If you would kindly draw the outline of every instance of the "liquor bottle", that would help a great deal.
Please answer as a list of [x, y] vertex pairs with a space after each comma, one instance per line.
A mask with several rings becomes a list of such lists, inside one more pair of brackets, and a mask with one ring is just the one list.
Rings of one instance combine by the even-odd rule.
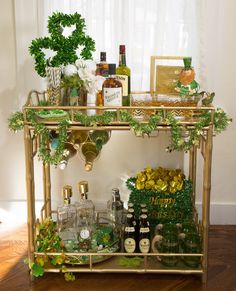
[[125, 106], [129, 106], [130, 104], [130, 92], [131, 88], [130, 81], [130, 77], [131, 73], [130, 68], [129, 69], [126, 65], [126, 58], [125, 45], [120, 45], [119, 50], [119, 65], [116, 70], [116, 77], [122, 84], [123, 90], [122, 101], [122, 105]]
[[124, 231], [124, 251], [127, 253], [134, 253], [136, 249], [136, 244], [135, 229], [133, 223], [133, 219], [132, 214], [127, 214], [126, 219], [126, 223]]
[[76, 208], [74, 204], [71, 204], [72, 191], [72, 187], [68, 185], [64, 186], [62, 191], [63, 197], [63, 205], [57, 208], [57, 223], [59, 235], [64, 242], [66, 247], [67, 247], [67, 245], [73, 242], [77, 242], [76, 219]]
[[122, 106], [122, 86], [121, 82], [117, 80], [115, 75], [116, 71], [116, 64], [109, 64], [109, 77], [104, 81], [103, 86], [103, 105], [106, 106]]
[[78, 234], [79, 248], [82, 250], [87, 251], [91, 248], [92, 232], [94, 227], [95, 221], [95, 209], [94, 205], [92, 201], [88, 199], [88, 182], [86, 181], [82, 181], [78, 183], [78, 189], [80, 193], [81, 198], [77, 203], [76, 201], [77, 219], [77, 228]]
[[114, 227], [114, 232], [116, 232], [119, 236], [121, 233], [123, 218], [123, 214], [124, 204], [122, 200], [121, 202], [119, 190], [118, 188], [113, 188], [112, 191], [112, 199], [108, 201], [107, 205], [108, 209], [109, 218], [111, 222], [113, 229]]
[[76, 155], [77, 151], [74, 147], [70, 142], [66, 142], [65, 145], [65, 147], [63, 151], [62, 157], [58, 165], [59, 169], [63, 170], [67, 167], [68, 161], [71, 158]]
[[91, 141], [95, 142], [97, 150], [100, 151], [101, 151], [103, 145], [107, 143], [109, 140], [111, 135], [111, 131], [105, 130], [93, 130], [89, 132], [89, 137]]
[[98, 156], [100, 152], [100, 151], [97, 150], [96, 143], [90, 141], [86, 141], [81, 145], [80, 150], [82, 159], [85, 160], [85, 170], [87, 171], [91, 171], [93, 166], [93, 162], [95, 161]]
[[139, 245], [139, 251], [142, 253], [148, 253], [150, 250], [150, 229], [149, 224], [147, 219], [147, 215], [143, 214], [140, 217], [139, 235], [139, 241], [138, 239]]
[[105, 77], [109, 76], [108, 75], [108, 69], [109, 67], [107, 62], [106, 61], [106, 52], [100, 52], [100, 64], [99, 62], [96, 66], [96, 70], [95, 74], [98, 75]]
[[73, 144], [74, 148], [78, 151], [80, 147], [81, 144], [87, 140], [88, 136], [88, 131], [82, 130], [72, 130], [69, 136], [68, 141], [69, 142]]

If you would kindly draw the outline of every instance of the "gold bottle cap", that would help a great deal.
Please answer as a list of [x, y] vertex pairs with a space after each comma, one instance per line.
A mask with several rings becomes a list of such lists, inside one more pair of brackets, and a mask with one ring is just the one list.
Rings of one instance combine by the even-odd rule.
[[69, 185], [65, 185], [63, 188], [63, 197], [68, 199], [69, 198], [73, 197], [72, 196], [72, 187]]
[[81, 194], [86, 194], [88, 191], [88, 182], [86, 181], [82, 181], [78, 183], [78, 189]]
[[93, 166], [94, 165], [90, 162], [86, 162], [85, 165], [85, 171], [89, 172], [90, 171], [92, 170]]

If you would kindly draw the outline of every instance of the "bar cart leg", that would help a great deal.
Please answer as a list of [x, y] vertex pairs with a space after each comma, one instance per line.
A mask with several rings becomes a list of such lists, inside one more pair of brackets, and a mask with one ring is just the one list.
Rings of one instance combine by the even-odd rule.
[[195, 203], [196, 193], [196, 175], [197, 157], [197, 148], [198, 147], [194, 146], [190, 149], [189, 154], [189, 179], [192, 181], [193, 185], [193, 203]]
[[50, 170], [50, 163], [44, 162], [43, 163], [43, 176], [44, 194], [44, 198], [45, 212], [45, 216], [47, 217], [51, 216], [51, 187]]
[[33, 149], [33, 146], [31, 134], [29, 127], [26, 124], [24, 127], [24, 134], [25, 154], [25, 158], [26, 176], [26, 180], [27, 202], [27, 216], [28, 238], [28, 257], [30, 262], [34, 262], [34, 247], [35, 225], [35, 195], [34, 174]]
[[210, 210], [210, 201], [211, 179], [211, 169], [212, 157], [212, 153], [213, 141], [212, 143], [213, 135], [213, 125], [210, 125], [208, 131], [207, 129], [206, 138], [204, 161], [203, 183], [203, 195], [202, 212], [203, 234], [203, 270], [202, 281], [204, 284], [207, 280], [208, 257], [208, 238]]

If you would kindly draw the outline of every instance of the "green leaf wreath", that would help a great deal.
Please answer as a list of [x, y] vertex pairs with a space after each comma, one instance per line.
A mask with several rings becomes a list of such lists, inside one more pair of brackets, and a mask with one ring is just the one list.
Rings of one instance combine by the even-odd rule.
[[[46, 66], [57, 67], [61, 65], [65, 65], [74, 63], [78, 58], [76, 51], [81, 46], [81, 51], [80, 55], [82, 59], [90, 59], [92, 56], [92, 52], [95, 51], [95, 43], [93, 39], [85, 33], [85, 21], [80, 14], [76, 13], [72, 14], [64, 14], [59, 12], [55, 12], [49, 17], [48, 24], [48, 30], [50, 34], [50, 37], [43, 37], [35, 39], [31, 42], [29, 49], [30, 54], [34, 57], [35, 63], [35, 69], [40, 76], [45, 78], [46, 74]], [[63, 33], [63, 28], [73, 26], [71, 25], [75, 25], [75, 29], [69, 37], [64, 37], [62, 33]], [[47, 59], [43, 49], [49, 49], [57, 53], [56, 55], [49, 59]]]

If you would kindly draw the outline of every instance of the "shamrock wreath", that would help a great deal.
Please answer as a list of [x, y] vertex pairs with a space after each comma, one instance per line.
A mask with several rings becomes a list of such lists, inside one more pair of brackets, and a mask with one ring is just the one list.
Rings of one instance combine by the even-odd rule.
[[[30, 54], [34, 57], [35, 63], [35, 69], [41, 77], [46, 77], [46, 66], [49, 65], [53, 67], [70, 64], [75, 62], [78, 58], [76, 51], [79, 46], [84, 47], [81, 49], [80, 56], [84, 59], [90, 59], [92, 56], [92, 52], [95, 51], [95, 43], [93, 39], [85, 33], [84, 29], [86, 28], [85, 21], [80, 14], [76, 13], [72, 14], [64, 14], [59, 12], [55, 12], [49, 17], [48, 24], [48, 30], [50, 34], [50, 37], [46, 37], [34, 39], [31, 43], [29, 50]], [[72, 26], [75, 25], [75, 29], [69, 37], [64, 37], [62, 33], [64, 28]], [[57, 54], [51, 58], [46, 59], [46, 56], [42, 49], [49, 49], [56, 52]]]

